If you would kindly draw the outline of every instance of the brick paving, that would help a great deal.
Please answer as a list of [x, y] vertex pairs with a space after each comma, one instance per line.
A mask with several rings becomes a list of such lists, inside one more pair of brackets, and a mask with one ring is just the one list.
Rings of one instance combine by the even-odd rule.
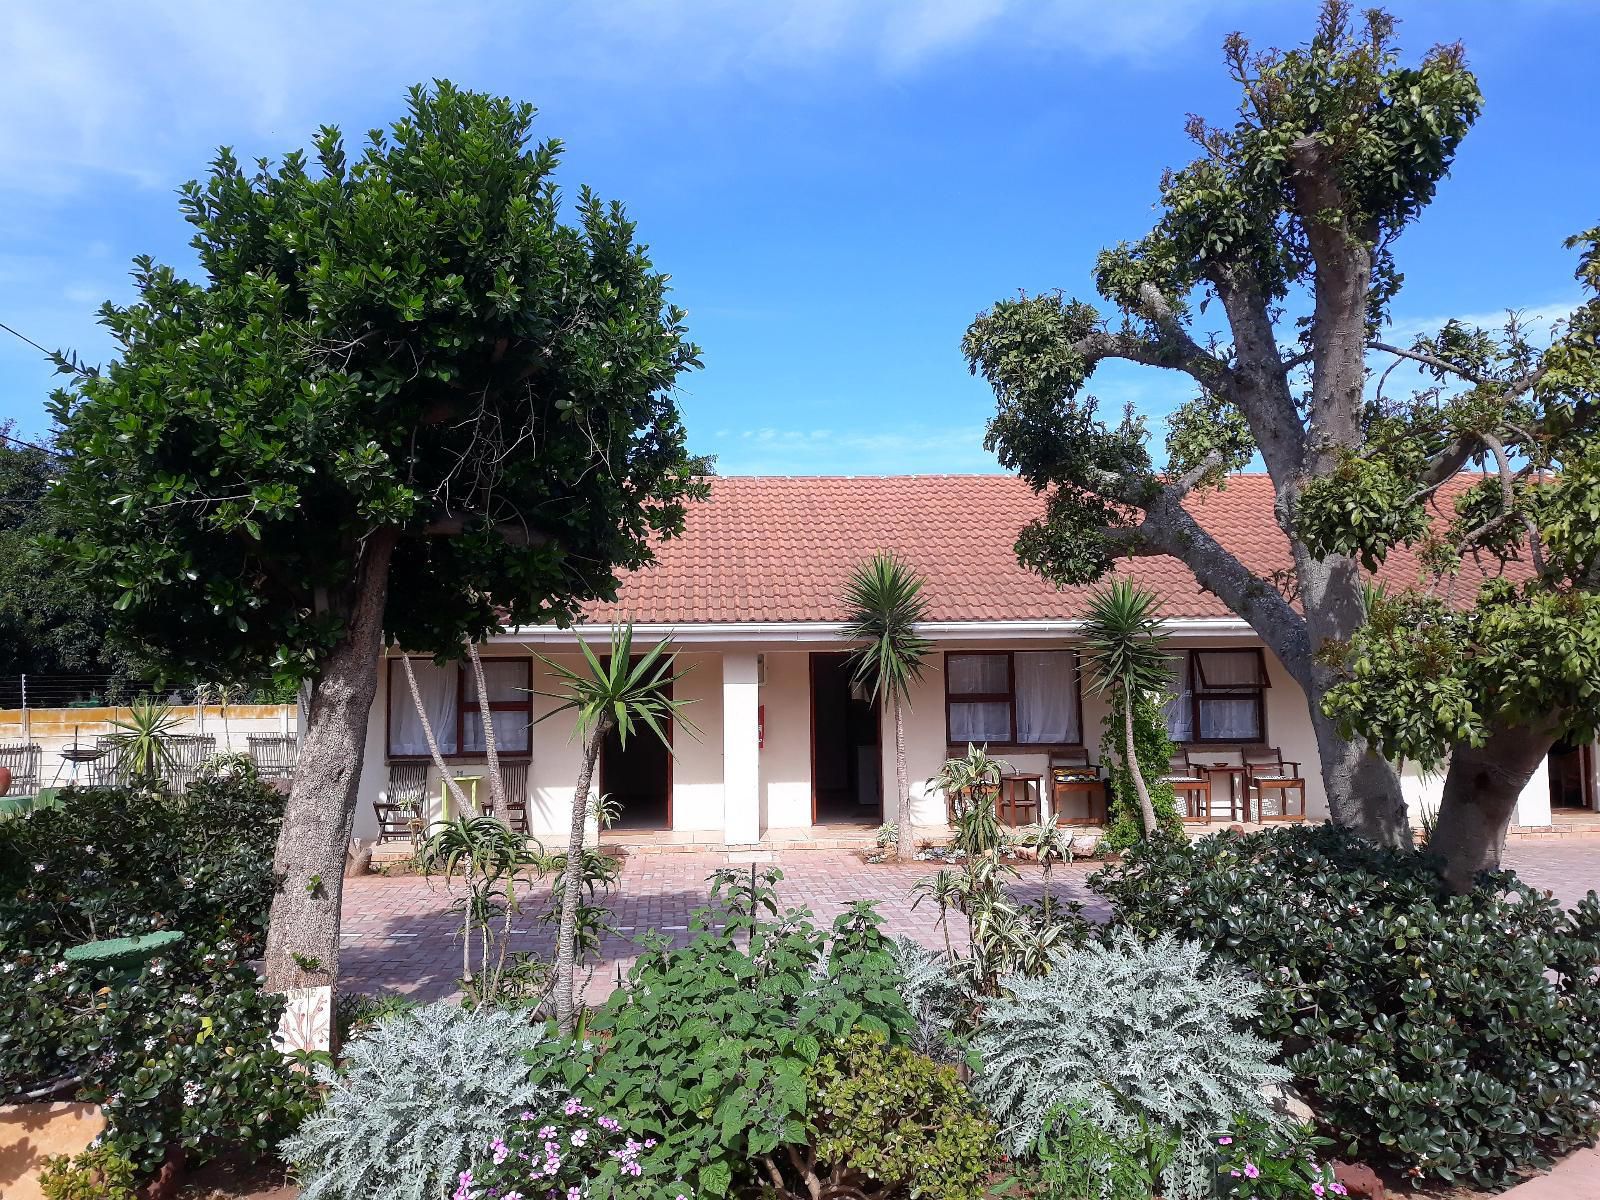
[[[847, 851], [809, 850], [746, 855], [707, 852], [634, 854], [624, 863], [618, 889], [607, 899], [619, 932], [606, 940], [587, 994], [596, 1001], [608, 993], [620, 965], [624, 971], [636, 955], [636, 939], [652, 929], [680, 944], [687, 943], [692, 910], [707, 904], [708, 876], [719, 867], [735, 865], [745, 869], [753, 857], [780, 867], [786, 876], [778, 888], [781, 906], [809, 908], [820, 925], [830, 922], [853, 900], [874, 899], [890, 936], [905, 935], [933, 948], [943, 944], [935, 907], [926, 902], [914, 910], [912, 884], [938, 868], [934, 863], [868, 865]], [[459, 926], [444, 885], [418, 877], [368, 876], [345, 881], [340, 981], [358, 991], [391, 990], [428, 1001], [453, 994], [461, 968], [461, 950], [455, 934]], [[1600, 888], [1600, 838], [1513, 841], [1504, 860], [1532, 885], [1549, 890], [1566, 905], [1575, 904], [1590, 888]], [[554, 929], [538, 921], [547, 904], [547, 894], [540, 889], [514, 921], [513, 949], [550, 953]], [[1055, 868], [1051, 889], [1061, 898], [1085, 901], [1090, 916], [1104, 916], [1106, 906], [1084, 886], [1096, 864], [1080, 863]], [[1036, 900], [1041, 886], [1040, 869], [1023, 865], [1019, 898]]]

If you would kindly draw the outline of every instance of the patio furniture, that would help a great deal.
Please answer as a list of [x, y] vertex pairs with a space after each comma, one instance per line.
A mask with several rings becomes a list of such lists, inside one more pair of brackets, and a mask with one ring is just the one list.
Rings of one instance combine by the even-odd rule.
[[1042, 807], [1042, 776], [1037, 773], [1014, 773], [1002, 775], [996, 805], [997, 816], [1002, 824], [1017, 826], [1037, 823], [1040, 819]]
[[428, 764], [424, 762], [390, 762], [387, 787], [381, 799], [374, 801], [373, 806], [379, 829], [377, 841], [381, 843], [390, 840], [409, 840], [413, 835], [413, 822], [423, 822], [427, 799]]
[[0, 743], [0, 765], [11, 770], [11, 782], [4, 795], [33, 795], [38, 791], [40, 780], [41, 747], [37, 743], [25, 742]]
[[[1255, 791], [1257, 819], [1262, 822], [1275, 821], [1304, 821], [1306, 817], [1306, 782], [1300, 775], [1300, 762], [1283, 759], [1277, 747], [1255, 747], [1245, 751], [1243, 755], [1247, 786]], [[1269, 812], [1269, 798], [1275, 802]]]
[[216, 740], [215, 736], [186, 734], [172, 736], [166, 739], [169, 760], [163, 772], [163, 777], [170, 788], [176, 792], [183, 792], [198, 778], [201, 768], [216, 752]]
[[251, 734], [246, 737], [249, 756], [256, 765], [258, 773], [264, 779], [288, 779], [293, 777], [298, 753], [298, 738], [293, 735], [267, 735]]
[[[457, 773], [452, 778], [466, 798], [471, 813], [454, 815], [469, 816], [482, 815], [484, 810], [479, 801], [479, 789], [486, 777], [480, 773]], [[441, 781], [441, 811], [445, 820], [451, 820], [453, 815], [451, 811], [452, 792], [448, 785]]]
[[505, 798], [505, 816], [507, 825], [514, 831], [525, 834], [529, 832], [527, 805], [527, 784], [530, 764], [526, 761], [501, 763], [500, 771]]
[[[1076, 748], [1053, 753], [1049, 760], [1050, 788], [1050, 814], [1057, 825], [1103, 825], [1108, 823], [1108, 801], [1106, 781], [1102, 777], [1101, 768], [1089, 761], [1087, 749]], [[1086, 816], [1082, 818], [1062, 816], [1066, 805], [1080, 797], [1083, 801]]]
[[1211, 824], [1212, 785], [1208, 774], [1190, 763], [1187, 753], [1180, 751], [1169, 757], [1169, 772], [1161, 780], [1173, 788], [1175, 796], [1183, 806], [1183, 822], [1189, 824]]
[[97, 754], [90, 767], [90, 782], [91, 786], [106, 787], [119, 786], [126, 783], [126, 773], [123, 769], [122, 756], [118, 736], [113, 734], [101, 734], [96, 736], [94, 744]]
[[59, 752], [61, 760], [52, 783], [59, 783], [64, 770], [67, 775], [67, 786], [78, 785], [80, 769], [92, 782], [97, 776], [99, 760], [111, 751], [109, 747], [102, 746], [97, 742], [79, 745], [75, 740], [73, 745], [62, 748]]

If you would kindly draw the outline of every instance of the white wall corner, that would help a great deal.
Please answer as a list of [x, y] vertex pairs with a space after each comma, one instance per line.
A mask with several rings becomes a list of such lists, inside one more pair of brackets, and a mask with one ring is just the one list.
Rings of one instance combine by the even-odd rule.
[[734, 651], [722, 655], [723, 687], [723, 770], [724, 838], [728, 844], [756, 844], [760, 839], [759, 671], [756, 652]]

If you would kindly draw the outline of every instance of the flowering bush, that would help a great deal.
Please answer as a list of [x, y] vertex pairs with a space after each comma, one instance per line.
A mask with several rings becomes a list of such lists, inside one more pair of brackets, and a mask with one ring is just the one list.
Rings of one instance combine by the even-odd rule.
[[[584, 1200], [594, 1194], [613, 1196], [643, 1175], [642, 1157], [657, 1145], [655, 1138], [636, 1139], [626, 1133], [620, 1121], [596, 1111], [575, 1098], [569, 1098], [553, 1112], [522, 1111], [515, 1126], [488, 1143], [484, 1160], [461, 1175], [452, 1200]], [[683, 1185], [678, 1191], [687, 1200], [689, 1189]]]
[[1090, 884], [1113, 903], [1117, 923], [1147, 937], [1169, 931], [1247, 966], [1267, 988], [1256, 1031], [1285, 1045], [1285, 1065], [1343, 1154], [1424, 1179], [1497, 1186], [1523, 1168], [1548, 1166], [1555, 1156], [1592, 1143], [1600, 1127], [1600, 906], [1594, 892], [1569, 912], [1507, 871], [1486, 878], [1466, 896], [1447, 893], [1429, 856], [1374, 847], [1345, 830], [1327, 826], [1139, 845], [1117, 866], [1094, 875]]
[[1347, 1194], [1346, 1188], [1336, 1181], [1331, 1164], [1321, 1161], [1317, 1151], [1327, 1140], [1315, 1138], [1308, 1128], [1278, 1130], [1252, 1118], [1237, 1119], [1231, 1131], [1217, 1139], [1217, 1196], [1243, 1200], [1334, 1200]]

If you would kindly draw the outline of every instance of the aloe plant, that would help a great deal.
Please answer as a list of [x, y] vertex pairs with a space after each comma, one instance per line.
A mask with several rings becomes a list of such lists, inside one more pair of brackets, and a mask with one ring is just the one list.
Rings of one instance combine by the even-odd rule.
[[136, 781], [148, 784], [158, 781], [175, 763], [170, 743], [181, 720], [172, 707], [147, 697], [141, 697], [130, 704], [129, 718], [112, 720], [111, 724], [118, 732], [113, 735], [113, 748], [119, 775], [125, 774]]

